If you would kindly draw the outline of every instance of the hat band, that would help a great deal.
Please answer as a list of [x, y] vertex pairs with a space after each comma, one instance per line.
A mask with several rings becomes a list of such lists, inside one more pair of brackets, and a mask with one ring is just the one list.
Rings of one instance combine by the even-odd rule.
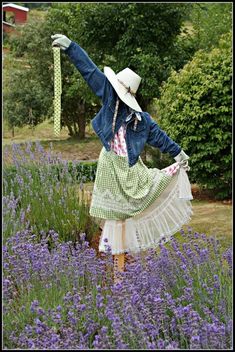
[[129, 87], [124, 84], [126, 83], [124, 83], [120, 80], [118, 78], [119, 83], [123, 85], [127, 91], [127, 93], [129, 93], [134, 96], [137, 94], [135, 92], [131, 90], [130, 85]]

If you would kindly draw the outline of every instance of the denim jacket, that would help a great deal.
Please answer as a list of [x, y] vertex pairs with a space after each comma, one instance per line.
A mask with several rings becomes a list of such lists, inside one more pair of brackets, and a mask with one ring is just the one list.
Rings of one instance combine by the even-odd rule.
[[129, 167], [133, 166], [137, 161], [141, 152], [142, 152], [146, 143], [152, 146], [159, 148], [161, 152], [168, 153], [173, 157], [179, 154], [181, 150], [180, 146], [170, 139], [164, 131], [160, 129], [158, 125], [147, 112], [140, 112], [141, 117], [141, 121], [138, 122], [135, 130], [134, 125], [135, 113], [126, 123], [126, 117], [130, 114], [129, 109], [126, 104], [120, 101], [114, 132], [112, 132], [112, 124], [117, 96], [117, 94], [105, 75], [101, 71], [93, 62], [85, 51], [76, 42], [71, 42], [68, 48], [64, 51], [79, 71], [93, 92], [101, 99], [103, 104], [100, 110], [92, 120], [91, 122], [94, 130], [100, 139], [103, 145], [108, 152], [111, 149], [110, 142], [123, 123], [126, 127], [126, 141]]

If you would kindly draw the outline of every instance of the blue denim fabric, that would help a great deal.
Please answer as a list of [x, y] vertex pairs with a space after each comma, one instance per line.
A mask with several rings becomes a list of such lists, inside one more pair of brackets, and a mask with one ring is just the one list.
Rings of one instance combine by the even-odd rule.
[[129, 107], [124, 103], [120, 101], [114, 133], [112, 131], [112, 122], [116, 103], [117, 95], [111, 84], [106, 77], [96, 65], [92, 61], [84, 50], [76, 42], [71, 42], [70, 46], [64, 51], [79, 71], [93, 92], [101, 99], [103, 104], [100, 110], [91, 122], [94, 130], [108, 152], [110, 149], [110, 142], [114, 135], [119, 129], [122, 124], [126, 125], [126, 139], [129, 167], [133, 166], [137, 161], [141, 152], [144, 150], [145, 143], [158, 148], [164, 153], [169, 153], [173, 158], [181, 152], [181, 147], [170, 138], [167, 135], [158, 125], [147, 112], [141, 112], [141, 121], [138, 121], [136, 130], [134, 130], [134, 113], [131, 119], [127, 123], [125, 120], [130, 113]]

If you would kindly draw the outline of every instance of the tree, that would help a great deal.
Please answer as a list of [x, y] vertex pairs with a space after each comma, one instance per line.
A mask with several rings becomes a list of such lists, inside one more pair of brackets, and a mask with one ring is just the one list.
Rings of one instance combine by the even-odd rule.
[[191, 6], [192, 6], [189, 17], [193, 27], [195, 35], [191, 37], [197, 50], [202, 49], [209, 51], [214, 47], [216, 47], [222, 34], [228, 33], [232, 27], [232, 3], [192, 3]]
[[[53, 83], [53, 56], [51, 35], [55, 33], [62, 33], [77, 40], [79, 33], [79, 26], [74, 29], [73, 24], [75, 17], [79, 24], [79, 4], [60, 4], [52, 5], [44, 20], [30, 22], [21, 28], [20, 35], [11, 36], [11, 49], [16, 58], [20, 58], [30, 66], [29, 70], [30, 80], [25, 80], [24, 94], [33, 98], [33, 94], [32, 85], [36, 85], [41, 97], [45, 96], [48, 99], [42, 99], [41, 103], [48, 112], [43, 118], [52, 117], [54, 88]], [[99, 101], [90, 90], [77, 70], [63, 52], [61, 57], [62, 75], [62, 126], [67, 126], [70, 135], [76, 135], [80, 139], [85, 138], [85, 129], [87, 122], [95, 115]], [[20, 83], [20, 75], [19, 72], [15, 74], [15, 81], [10, 80], [7, 84], [7, 90], [22, 98], [19, 107], [22, 111], [17, 110], [12, 100], [6, 101], [5, 106], [8, 106], [8, 111], [11, 111], [11, 116], [19, 115], [22, 119], [16, 119], [20, 125], [28, 121], [27, 117], [23, 117], [24, 113], [31, 108], [30, 99], [26, 100], [23, 98], [23, 94], [17, 93]], [[5, 99], [10, 99], [10, 95], [6, 95]], [[40, 113], [40, 108], [37, 112]]]
[[172, 62], [170, 59], [172, 54], [177, 52], [174, 43], [177, 37], [181, 32], [181, 27], [188, 10], [188, 6], [184, 4], [165, 4], [157, 3], [153, 4], [149, 3], [144, 4], [134, 3], [98, 3], [96, 4], [81, 4], [80, 9], [83, 20], [81, 23], [81, 37], [80, 42], [89, 53], [93, 55], [98, 64], [104, 66], [111, 66], [116, 72], [126, 67], [131, 68], [142, 77], [142, 81], [137, 97], [143, 110], [146, 110], [153, 98], [159, 96], [159, 89], [162, 81], [166, 80], [169, 75]]
[[[26, 60], [31, 67], [31, 74], [40, 86], [41, 92], [49, 97], [47, 108], [49, 112], [53, 99], [53, 57], [51, 45], [51, 33], [62, 33], [80, 44], [88, 53], [91, 58], [102, 71], [104, 65], [110, 65], [116, 72], [127, 66], [137, 72], [142, 78], [140, 89], [137, 94], [137, 98], [143, 110], [147, 109], [153, 98], [159, 96], [161, 83], [169, 76], [171, 68], [180, 68], [191, 54], [183, 55], [184, 46], [174, 44], [181, 31], [181, 27], [188, 10], [188, 6], [184, 4], [164, 4], [158, 3], [154, 4], [120, 3], [116, 4], [94, 3], [89, 4], [77, 3], [55, 3], [50, 7], [44, 20], [30, 22], [23, 26], [19, 36], [12, 37], [11, 47], [15, 55]], [[80, 74], [66, 56], [62, 53], [62, 124], [67, 126], [71, 135], [78, 134], [80, 138], [84, 138], [86, 122], [93, 117], [100, 106], [100, 102], [86, 84]], [[31, 90], [25, 83], [29, 95]], [[14, 90], [14, 86], [10, 87]]]
[[18, 71], [12, 71], [12, 72], [8, 79], [8, 89], [4, 90], [3, 98], [4, 110], [4, 117], [6, 120], [14, 135], [14, 127], [22, 127], [25, 125], [29, 125], [33, 128], [38, 124], [43, 121], [44, 117], [48, 115], [48, 109], [47, 109], [50, 105], [50, 98], [41, 88], [40, 84], [36, 79], [32, 79], [32, 75], [29, 69], [26, 69]]
[[31, 2], [27, 2], [25, 3], [17, 3], [18, 5], [26, 7], [30, 9], [38, 9], [43, 10], [52, 5], [52, 3], [48, 2], [39, 2], [35, 3]]
[[202, 50], [197, 52], [191, 62], [187, 63], [179, 73], [174, 71], [161, 89], [161, 96], [157, 104], [161, 127], [176, 141], [179, 143], [186, 153], [190, 155], [190, 163], [191, 167], [190, 174], [191, 180], [211, 190], [216, 193], [217, 198], [222, 198], [231, 197], [232, 156], [231, 158], [232, 134], [232, 56], [231, 47], [232, 43], [231, 32], [222, 36], [218, 48], [215, 48], [208, 53]]

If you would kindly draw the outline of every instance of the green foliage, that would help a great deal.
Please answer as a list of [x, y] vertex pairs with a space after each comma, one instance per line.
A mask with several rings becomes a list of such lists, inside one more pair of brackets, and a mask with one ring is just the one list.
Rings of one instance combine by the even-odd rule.
[[[78, 184], [90, 182], [94, 181], [96, 173], [97, 167], [97, 162], [81, 162], [74, 164], [71, 160], [68, 164], [68, 173], [67, 178]], [[50, 164], [46, 167], [46, 171], [51, 179], [51, 181], [57, 180], [58, 181], [65, 178], [65, 175], [63, 174], [64, 164]], [[3, 172], [5, 184], [11, 187], [11, 179], [15, 178], [17, 174], [17, 167], [14, 165], [9, 165], [6, 167], [4, 167]], [[27, 167], [34, 176], [36, 174], [38, 175], [43, 171], [36, 165], [33, 164]], [[7, 188], [5, 193], [9, 194], [12, 189], [11, 188]], [[13, 193], [16, 194], [16, 192]]]
[[27, 2], [25, 3], [17, 3], [18, 5], [26, 7], [30, 9], [38, 9], [43, 10], [52, 5], [52, 3], [48, 2], [37, 2], [35, 3], [31, 2]]
[[[114, 4], [99, 3], [97, 4], [81, 4], [81, 11], [83, 19], [81, 24], [82, 32], [82, 37], [80, 41], [90, 54], [94, 54], [97, 64], [111, 66], [115, 72], [121, 70], [127, 66], [135, 71], [143, 78], [137, 98], [144, 111], [153, 98], [159, 96], [159, 89], [161, 82], [169, 76], [171, 65], [172, 65], [171, 54], [176, 56], [177, 48], [174, 43], [181, 30], [181, 26], [188, 10], [188, 6], [184, 4], [164, 4], [158, 3], [154, 4], [122, 3]], [[180, 60], [178, 60], [178, 66], [180, 66]]]
[[27, 68], [23, 70], [12, 70], [12, 72], [8, 79], [7, 85], [5, 88], [3, 96], [4, 112], [4, 116], [10, 128], [19, 127], [23, 127], [24, 125], [28, 125], [35, 126], [43, 121], [43, 117], [47, 116], [50, 105], [50, 98], [42, 89], [40, 83], [37, 79], [33, 79], [31, 70]]
[[[79, 6], [76, 4], [55, 4], [49, 10], [44, 21], [40, 17], [38, 20], [30, 21], [26, 25], [21, 27], [20, 32], [16, 35], [11, 36], [11, 49], [15, 57], [25, 61], [30, 65], [30, 73], [31, 79], [25, 82], [24, 93], [33, 98], [32, 84], [37, 86], [38, 95], [42, 97], [41, 103], [44, 109], [48, 111], [47, 115], [42, 118], [49, 118], [53, 116], [53, 96], [54, 92], [53, 79], [53, 56], [51, 35], [57, 33], [62, 33], [76, 40], [79, 35], [79, 25], [75, 27], [73, 25], [75, 19], [79, 14]], [[77, 135], [80, 139], [85, 137], [85, 128], [87, 123], [94, 115], [97, 109], [98, 100], [90, 90], [77, 70], [62, 52], [61, 65], [62, 63], [62, 126], [67, 126], [69, 130], [69, 135]], [[15, 71], [15, 85], [12, 80], [6, 82], [6, 89], [17, 95], [19, 89], [21, 73]], [[27, 122], [27, 118], [22, 115], [31, 108], [30, 99], [25, 102], [22, 98], [21, 103], [20, 117], [16, 122], [19, 127], [18, 120], [22, 122], [20, 126]], [[18, 113], [10, 95], [7, 103], [9, 107], [14, 114]], [[38, 111], [39, 116], [41, 111]]]
[[9, 46], [9, 37], [10, 39], [9, 33], [5, 32], [3, 32], [3, 38], [4, 48], [8, 48]]
[[190, 176], [191, 181], [196, 182], [216, 193], [217, 198], [222, 198], [231, 197], [231, 174], [232, 158], [231, 154], [232, 136], [232, 98], [231, 33], [222, 37], [219, 43], [219, 47], [214, 49], [208, 53], [201, 50], [196, 53], [192, 61], [185, 65], [179, 73], [173, 71], [171, 76], [164, 85], [161, 91], [161, 97], [157, 104], [160, 117], [160, 125], [168, 134], [172, 139], [179, 143], [186, 153], [190, 155], [190, 163], [191, 167]]
[[[30, 80], [24, 79], [24, 94], [32, 97], [33, 92], [32, 85], [37, 86], [37, 95], [41, 99], [43, 107], [35, 111], [33, 120], [36, 125], [41, 119], [53, 117], [53, 60], [51, 35], [55, 33], [63, 33], [83, 47], [101, 70], [105, 65], [109, 65], [116, 71], [120, 70], [127, 66], [139, 73], [142, 78], [142, 82], [137, 98], [143, 110], [147, 110], [149, 104], [154, 97], [158, 97], [160, 85], [169, 75], [172, 68], [178, 70], [190, 59], [194, 52], [194, 48], [187, 36], [181, 37], [182, 24], [190, 8], [187, 4], [140, 4], [130, 3], [126, 4], [96, 3], [87, 4], [79, 3], [53, 3], [43, 17], [34, 15], [32, 20], [20, 28], [18, 35], [11, 35], [10, 44], [14, 57], [26, 61], [30, 68]], [[81, 140], [85, 135], [85, 127], [98, 110], [100, 106], [100, 102], [84, 81], [80, 74], [66, 56], [62, 52], [62, 126], [67, 126], [70, 135], [78, 135]], [[10, 125], [21, 126], [28, 122], [28, 111], [32, 111], [32, 105], [29, 99], [21, 99], [17, 109], [13, 103], [12, 96], [19, 95], [19, 86], [21, 82], [21, 73], [14, 72], [14, 80], [5, 81], [5, 86], [12, 94], [6, 96], [7, 115]], [[46, 116], [43, 110], [47, 111]], [[14, 117], [18, 114], [19, 118]]]
[[192, 38], [197, 50], [200, 49], [204, 49], [208, 51], [217, 46], [221, 35], [229, 32], [232, 28], [232, 3], [195, 3], [191, 4], [192, 8], [191, 13], [189, 19], [192, 23], [194, 30], [195, 34]]
[[[159, 97], [162, 82], [167, 80], [172, 69], [178, 71], [190, 60], [197, 49], [203, 47], [210, 47], [216, 44], [219, 34], [227, 31], [231, 26], [231, 4], [188, 4], [178, 3], [172, 4], [152, 3], [148, 4], [130, 3], [88, 3], [49, 3], [48, 10], [42, 12], [44, 16], [33, 16], [26, 25], [20, 27], [16, 35], [12, 34], [9, 43], [15, 59], [23, 60], [29, 66], [28, 73], [10, 69], [13, 76], [4, 82], [4, 90], [8, 91], [4, 98], [5, 102], [5, 112], [10, 126], [21, 126], [30, 122], [35, 125], [45, 118], [53, 118], [53, 57], [51, 45], [51, 35], [55, 33], [62, 33], [80, 44], [102, 71], [104, 65], [111, 66], [116, 72], [127, 66], [133, 69], [142, 77], [142, 81], [137, 98], [143, 110], [147, 110], [154, 97]], [[85, 135], [85, 127], [98, 110], [100, 106], [100, 102], [91, 91], [77, 70], [62, 52], [62, 126], [67, 126], [70, 135], [78, 135], [81, 140]], [[195, 32], [193, 36], [182, 27], [185, 20], [192, 20]], [[24, 89], [18, 89], [24, 81]], [[15, 96], [19, 104], [13, 104]], [[27, 99], [23, 99], [23, 94], [27, 95]], [[21, 70], [25, 70], [23, 65]]]
[[98, 225], [90, 218], [89, 211], [89, 206], [83, 202], [79, 202], [79, 188], [83, 189], [83, 183], [94, 180], [97, 163], [83, 163], [75, 164], [71, 163], [61, 164], [48, 164], [22, 163], [18, 159], [18, 164], [8, 166], [3, 169], [4, 186], [3, 185], [4, 204], [17, 203], [16, 207], [5, 207], [5, 211], [3, 215], [4, 225], [4, 241], [18, 231], [30, 225], [35, 234], [39, 235], [42, 229], [47, 233], [51, 228], [60, 233], [60, 240], [66, 241], [71, 240], [75, 241], [80, 232], [85, 232], [88, 240], [91, 240], [92, 236], [98, 230]]
[[[197, 50], [197, 46], [195, 42], [194, 37], [186, 28], [185, 30], [183, 30], [181, 35], [178, 35], [176, 39], [173, 44], [172, 49], [168, 56], [165, 56], [164, 60], [166, 65], [170, 68], [177, 71], [181, 69], [188, 61], [190, 61]], [[167, 78], [170, 74], [169, 71]]]
[[[68, 162], [68, 172], [74, 181], [78, 182], [79, 183], [85, 183], [90, 182], [95, 180], [95, 178], [97, 167], [97, 162], [82, 162], [75, 164], [72, 162]], [[56, 164], [58, 165], [52, 165], [51, 168], [53, 169], [53, 173], [60, 181], [60, 176], [63, 169], [63, 165], [62, 165]]]

